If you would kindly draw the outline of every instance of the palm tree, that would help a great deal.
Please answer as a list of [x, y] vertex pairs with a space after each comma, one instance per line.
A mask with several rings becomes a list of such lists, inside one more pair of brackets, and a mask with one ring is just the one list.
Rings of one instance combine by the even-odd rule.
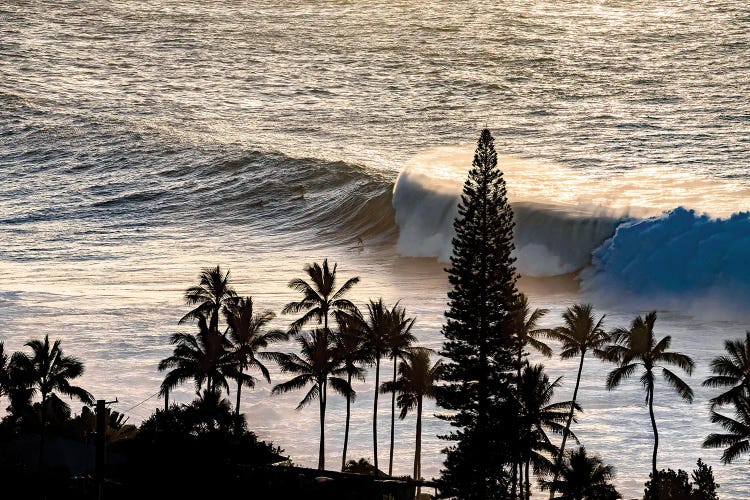
[[735, 408], [735, 419], [717, 413], [715, 410], [711, 409], [711, 422], [720, 424], [729, 433], [723, 434], [712, 433], [708, 436], [703, 443], [703, 447], [708, 448], [718, 448], [725, 447], [721, 459], [723, 463], [728, 464], [743, 454], [750, 453], [750, 401], [746, 398], [733, 400]]
[[728, 354], [717, 357], [711, 362], [711, 369], [714, 375], [707, 378], [702, 385], [709, 387], [730, 387], [729, 390], [710, 400], [712, 411], [715, 407], [734, 402], [734, 400], [750, 397], [750, 331], [747, 331], [745, 339], [727, 340], [723, 343]]
[[547, 432], [562, 433], [568, 412], [568, 408], [573, 404], [569, 401], [554, 403], [550, 403], [555, 391], [561, 384], [562, 376], [552, 382], [544, 372], [544, 365], [539, 364], [532, 366], [525, 366], [518, 384], [516, 396], [520, 407], [520, 458], [525, 468], [525, 491], [522, 485], [520, 489], [522, 498], [530, 498], [530, 465], [533, 465], [535, 475], [552, 470], [552, 462], [548, 459], [547, 455], [555, 456], [558, 450], [550, 441]]
[[[513, 327], [515, 335], [515, 344], [517, 348], [517, 357], [516, 362], [517, 374], [516, 383], [520, 383], [521, 375], [524, 364], [523, 360], [524, 350], [527, 345], [532, 347], [546, 357], [551, 357], [552, 351], [550, 347], [538, 338], [542, 335], [547, 334], [548, 330], [537, 328], [539, 320], [550, 311], [538, 308], [531, 312], [527, 296], [519, 292], [513, 310]], [[522, 474], [520, 461], [517, 461], [516, 466], [513, 467], [512, 486], [512, 490], [516, 492], [516, 486], [517, 476], [521, 476], [522, 482]]]
[[229, 284], [229, 278], [230, 272], [223, 273], [218, 265], [214, 268], [204, 268], [201, 272], [199, 278], [199, 285], [190, 287], [185, 292], [186, 303], [196, 307], [179, 320], [179, 324], [201, 317], [208, 318], [209, 322], [208, 327], [211, 331], [218, 331], [219, 312], [224, 305], [235, 299], [236, 293]]
[[613, 500], [622, 498], [610, 482], [614, 479], [615, 472], [613, 466], [604, 464], [598, 456], [587, 455], [586, 448], [582, 446], [570, 454], [569, 458], [561, 465], [558, 476], [552, 481], [541, 481], [542, 488], [559, 492], [563, 495], [557, 500]]
[[[389, 319], [388, 323], [390, 327], [387, 333], [387, 340], [389, 357], [393, 360], [393, 377], [392, 382], [395, 383], [397, 374], [397, 362], [403, 359], [412, 352], [412, 344], [416, 341], [416, 337], [410, 332], [416, 319], [406, 317], [405, 309], [399, 306], [398, 301], [389, 312]], [[392, 391], [391, 412], [390, 443], [389, 468], [388, 476], [392, 475], [394, 447], [395, 415], [396, 393]]]
[[177, 333], [171, 336], [171, 343], [175, 345], [172, 355], [160, 362], [158, 366], [159, 371], [170, 370], [161, 384], [160, 394], [164, 395], [168, 391], [187, 380], [192, 379], [195, 384], [196, 392], [200, 392], [205, 381], [207, 391], [225, 389], [229, 391], [227, 374], [236, 375], [230, 369], [235, 363], [226, 337], [209, 328], [205, 316], [199, 315], [198, 320], [199, 331], [196, 335], [185, 333]]
[[288, 339], [288, 335], [277, 329], [267, 331], [266, 327], [275, 316], [273, 312], [267, 310], [259, 313], [254, 313], [252, 296], [234, 300], [223, 308], [229, 332], [230, 349], [234, 357], [234, 377], [237, 382], [237, 391], [235, 411], [236, 415], [240, 416], [241, 390], [243, 384], [251, 388], [255, 387], [256, 377], [246, 376], [245, 371], [251, 368], [257, 368], [265, 380], [270, 383], [270, 375], [268, 370], [261, 360], [266, 359], [271, 359], [273, 355], [259, 351], [270, 344]]
[[517, 356], [517, 366], [519, 377], [523, 365], [522, 360], [524, 347], [528, 345], [536, 350], [546, 357], [551, 357], [552, 351], [550, 347], [538, 338], [542, 335], [547, 335], [550, 330], [537, 328], [539, 320], [548, 313], [549, 309], [538, 308], [531, 311], [527, 296], [519, 292], [513, 312], [514, 326], [514, 333], [516, 334], [518, 347]]
[[[382, 392], [398, 393], [398, 406], [401, 410], [399, 418], [403, 420], [411, 409], [417, 408], [416, 436], [416, 440], [413, 478], [418, 481], [421, 477], [421, 443], [423, 398], [434, 398], [440, 371], [441, 360], [431, 365], [430, 358], [430, 351], [426, 349], [415, 349], [400, 362], [398, 369], [399, 379], [389, 382], [385, 382], [381, 388]], [[418, 487], [417, 496], [420, 492], [420, 487]]]
[[377, 301], [370, 300], [367, 307], [368, 311], [368, 316], [366, 320], [358, 315], [352, 316], [353, 318], [358, 319], [364, 336], [365, 348], [375, 362], [375, 386], [373, 410], [373, 432], [374, 466], [378, 471], [377, 428], [377, 415], [378, 405], [380, 361], [383, 356], [388, 354], [390, 348], [389, 337], [391, 329], [391, 323], [392, 317], [382, 298]]
[[304, 270], [310, 278], [310, 282], [298, 278], [290, 281], [288, 286], [302, 293], [303, 297], [300, 301], [288, 303], [282, 310], [282, 314], [295, 314], [306, 310], [304, 315], [292, 323], [290, 327], [290, 333], [297, 334], [304, 325], [317, 318], [319, 324], [323, 324], [324, 331], [328, 331], [329, 312], [342, 311], [352, 313], [357, 310], [355, 306], [350, 300], [344, 298], [345, 294], [360, 281], [358, 277], [350, 278], [336, 291], [336, 275], [337, 263], [330, 269], [326, 258], [321, 266], [317, 263], [305, 265]]
[[[572, 401], [576, 403], [585, 356], [590, 349], [595, 355], [602, 356], [601, 349], [610, 338], [603, 328], [604, 315], [596, 321], [592, 304], [576, 304], [565, 311], [562, 316], [564, 325], [548, 331], [548, 335], [562, 344], [562, 351], [560, 355], [562, 359], [568, 359], [579, 356], [580, 360]], [[566, 425], [564, 430], [559, 454], [556, 461], [557, 467], [561, 464], [571, 423], [574, 415], [574, 406], [571, 406]], [[553, 496], [555, 491], [553, 480], [549, 495]]]
[[345, 371], [341, 361], [337, 358], [334, 347], [330, 340], [327, 330], [323, 329], [315, 329], [310, 333], [299, 338], [301, 356], [293, 353], [289, 354], [277, 354], [275, 358], [283, 373], [290, 373], [295, 375], [291, 380], [276, 385], [272, 390], [272, 394], [280, 394], [303, 388], [309, 384], [312, 386], [297, 407], [298, 410], [315, 400], [319, 399], [320, 437], [319, 460], [318, 468], [322, 471], [325, 467], [325, 415], [327, 399], [327, 388], [329, 383], [334, 391], [346, 396], [351, 394], [351, 388], [347, 381], [337, 376]]
[[[334, 338], [336, 358], [342, 362], [347, 376], [347, 383], [351, 388], [351, 382], [353, 378], [363, 381], [365, 380], [365, 371], [361, 366], [371, 362], [371, 354], [365, 349], [363, 333], [359, 327], [360, 322], [345, 315], [337, 315], [338, 330]], [[349, 433], [351, 404], [357, 395], [353, 389], [346, 396], [346, 420], [342, 459], [342, 472], [345, 468]]]
[[657, 316], [655, 310], [644, 317], [639, 316], [633, 321], [629, 330], [618, 329], [613, 332], [611, 339], [614, 343], [606, 347], [603, 353], [603, 358], [619, 365], [609, 373], [606, 380], [607, 390], [613, 390], [625, 379], [630, 378], [640, 366], [643, 370], [640, 381], [645, 390], [647, 399], [654, 437], [654, 444], [652, 460], [652, 470], [653, 478], [657, 476], [658, 433], [653, 408], [655, 381], [654, 369], [660, 368], [665, 380], [681, 398], [690, 403], [693, 399], [693, 390], [680, 378], [663, 364], [676, 366], [690, 375], [694, 367], [694, 361], [688, 356], [681, 353], [668, 351], [671, 344], [671, 336], [666, 336], [657, 341], [654, 332], [654, 326]]
[[40, 415], [41, 419], [40, 447], [39, 468], [44, 464], [45, 429], [48, 410], [50, 403], [59, 408], [69, 410], [69, 405], [57, 397], [58, 393], [78, 400], [86, 404], [94, 404], [94, 398], [89, 392], [80, 387], [71, 384], [71, 380], [78, 378], [84, 374], [84, 364], [73, 356], [66, 356], [63, 352], [61, 346], [61, 340], [57, 340], [51, 345], [47, 334], [43, 340], [31, 340], [25, 344], [32, 352], [30, 356], [22, 352], [14, 353], [11, 360], [15, 373], [14, 380], [18, 383], [29, 390], [29, 394], [33, 395], [38, 391], [41, 395]]

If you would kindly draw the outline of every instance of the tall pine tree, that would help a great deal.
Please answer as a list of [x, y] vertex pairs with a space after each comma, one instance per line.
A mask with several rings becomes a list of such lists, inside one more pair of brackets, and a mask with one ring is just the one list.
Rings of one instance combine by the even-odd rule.
[[449, 302], [443, 332], [446, 338], [441, 353], [446, 359], [442, 379], [447, 382], [439, 391], [437, 401], [451, 415], [443, 415], [456, 429], [444, 438], [456, 442], [444, 451], [447, 455], [441, 479], [446, 493], [465, 499], [507, 498], [510, 478], [509, 468], [512, 460], [507, 451], [514, 439], [503, 413], [508, 411], [513, 367], [513, 306], [517, 299], [515, 260], [511, 255], [513, 248], [513, 213], [508, 201], [503, 173], [498, 169], [493, 137], [487, 128], [480, 134], [471, 169], [464, 185], [455, 225], [449, 280], [453, 288], [448, 294]]

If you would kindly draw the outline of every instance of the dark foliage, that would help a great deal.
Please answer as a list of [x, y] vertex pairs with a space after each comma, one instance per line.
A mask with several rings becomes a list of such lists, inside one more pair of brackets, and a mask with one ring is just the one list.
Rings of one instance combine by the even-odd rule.
[[346, 464], [343, 471], [344, 472], [386, 477], [386, 474], [384, 472], [377, 470], [374, 466], [368, 459], [364, 458], [360, 458], [359, 460], [349, 460]]
[[686, 471], [680, 469], [676, 472], [671, 469], [658, 471], [655, 482], [652, 473], [645, 487], [644, 500], [719, 500], [716, 491], [719, 487], [714, 480], [712, 468], [707, 466], [699, 459], [697, 463], [697, 467], [692, 473], [693, 484], [690, 483], [690, 479]]
[[443, 417], [457, 429], [446, 438], [457, 443], [448, 448], [443, 477], [445, 487], [462, 498], [489, 498], [506, 496], [506, 459], [491, 451], [507, 447], [500, 442], [506, 434], [497, 416], [508, 390], [513, 361], [512, 357], [514, 320], [512, 310], [517, 300], [516, 271], [513, 265], [513, 213], [508, 201], [503, 173], [498, 168], [493, 136], [486, 128], [481, 134], [459, 205], [450, 267], [447, 271], [452, 288], [449, 294], [449, 308], [446, 312], [447, 321], [443, 329], [446, 339], [441, 353], [447, 360], [442, 375], [447, 384], [437, 393], [439, 406], [456, 413]]
[[700, 459], [697, 460], [697, 468], [693, 470], [691, 477], [693, 481], [693, 485], [692, 500], [718, 500], [717, 488], [719, 490], [719, 485], [715, 482], [712, 467], [708, 466]]

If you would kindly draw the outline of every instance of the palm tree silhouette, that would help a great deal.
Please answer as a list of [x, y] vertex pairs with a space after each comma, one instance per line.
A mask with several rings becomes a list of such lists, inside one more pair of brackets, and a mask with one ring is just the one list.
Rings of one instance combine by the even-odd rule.
[[537, 308], [531, 311], [527, 296], [519, 292], [513, 312], [514, 324], [514, 331], [517, 337], [518, 348], [517, 357], [518, 371], [519, 377], [523, 365], [522, 360], [524, 346], [529, 345], [543, 355], [548, 358], [552, 356], [552, 351], [550, 347], [538, 338], [542, 335], [547, 335], [550, 330], [537, 328], [539, 320], [548, 313], [549, 309]]
[[295, 375], [291, 380], [275, 385], [271, 394], [280, 394], [303, 388], [309, 384], [312, 386], [297, 407], [298, 410], [315, 400], [319, 399], [320, 437], [319, 460], [318, 468], [322, 471], [325, 467], [325, 415], [327, 399], [327, 389], [329, 382], [333, 390], [345, 396], [351, 396], [351, 388], [347, 381], [337, 376], [343, 373], [346, 369], [336, 355], [335, 348], [326, 329], [316, 329], [311, 332], [298, 338], [301, 356], [293, 353], [287, 354], [277, 354], [275, 358], [283, 373], [290, 373]]
[[[399, 378], [397, 380], [385, 382], [381, 388], [382, 393], [390, 392], [398, 395], [398, 406], [401, 410], [399, 418], [403, 420], [411, 409], [417, 408], [416, 436], [416, 440], [413, 478], [419, 481], [421, 477], [421, 443], [423, 398], [434, 398], [442, 362], [438, 361], [432, 365], [430, 361], [430, 350], [422, 348], [417, 348], [404, 356], [398, 367]], [[422, 487], [418, 486], [417, 497]]]
[[208, 328], [213, 331], [218, 331], [219, 312], [224, 305], [236, 298], [236, 293], [229, 284], [229, 278], [230, 272], [223, 273], [218, 265], [214, 268], [204, 268], [201, 272], [199, 278], [199, 285], [189, 287], [185, 293], [186, 304], [197, 306], [179, 320], [180, 325], [184, 322], [202, 317], [208, 319]]
[[640, 366], [643, 370], [640, 381], [646, 391], [646, 399], [648, 403], [654, 438], [654, 444], [652, 460], [652, 477], [657, 477], [658, 432], [653, 409], [655, 378], [654, 370], [660, 368], [665, 380], [681, 398], [690, 403], [693, 399], [693, 392], [686, 382], [662, 364], [677, 366], [690, 376], [694, 367], [694, 361], [688, 356], [681, 353], [668, 351], [671, 344], [671, 336], [666, 336], [657, 341], [654, 332], [654, 325], [657, 317], [655, 310], [644, 317], [639, 316], [633, 321], [629, 330], [620, 328], [613, 332], [611, 339], [614, 343], [603, 350], [603, 359], [616, 363], [619, 366], [609, 373], [606, 380], [607, 390], [613, 390], [625, 379], [630, 378]]
[[735, 407], [735, 419], [720, 414], [712, 409], [710, 418], [712, 423], [719, 423], [728, 433], [723, 434], [713, 433], [708, 436], [703, 443], [703, 447], [708, 448], [720, 448], [725, 447], [721, 459], [723, 463], [728, 464], [743, 454], [750, 453], [750, 402], [746, 397], [732, 401]]
[[[562, 359], [568, 359], [579, 356], [580, 360], [572, 401], [576, 403], [585, 356], [590, 349], [599, 357], [603, 355], [602, 348], [610, 338], [603, 328], [604, 315], [596, 321], [592, 304], [576, 304], [565, 311], [562, 316], [565, 325], [547, 331], [548, 336], [560, 342], [563, 350], [560, 355]], [[574, 415], [574, 406], [571, 406], [566, 425], [563, 434], [562, 441], [556, 463], [559, 467], [562, 461], [570, 426]], [[555, 494], [554, 479], [550, 491], [550, 499]]]
[[587, 454], [585, 447], [582, 446], [570, 454], [569, 458], [562, 463], [559, 472], [559, 476], [552, 481], [541, 481], [542, 489], [548, 489], [559, 492], [562, 496], [555, 497], [559, 500], [613, 500], [623, 498], [610, 483], [614, 478], [614, 467], [610, 465], [605, 465], [598, 456], [591, 456]]
[[361, 328], [364, 336], [365, 348], [375, 362], [375, 387], [373, 409], [373, 432], [374, 466], [376, 470], [379, 470], [378, 466], [377, 431], [377, 417], [379, 388], [380, 384], [379, 380], [380, 364], [381, 358], [389, 353], [390, 346], [389, 339], [391, 328], [392, 315], [383, 302], [382, 297], [376, 301], [370, 300], [367, 307], [368, 312], [368, 316], [366, 320], [359, 315], [352, 316], [352, 318], [359, 319]]
[[205, 316], [199, 315], [198, 320], [199, 331], [196, 335], [185, 333], [177, 333], [171, 336], [171, 343], [175, 345], [172, 355], [162, 360], [157, 367], [159, 371], [170, 370], [165, 377], [161, 385], [160, 392], [163, 395], [185, 381], [192, 379], [195, 384], [196, 392], [200, 391], [205, 381], [207, 391], [226, 389], [230, 391], [226, 375], [234, 364], [233, 354], [229, 350], [230, 344], [225, 336], [209, 328]]
[[237, 391], [235, 411], [236, 415], [240, 416], [241, 391], [243, 384], [252, 389], [256, 382], [255, 377], [250, 376], [244, 372], [252, 368], [257, 368], [265, 380], [270, 383], [270, 375], [268, 370], [261, 360], [274, 358], [271, 354], [260, 351], [273, 343], [287, 340], [289, 335], [277, 329], [266, 331], [266, 327], [275, 316], [273, 312], [267, 310], [259, 313], [254, 313], [252, 296], [238, 298], [224, 306], [223, 310], [229, 330], [230, 349], [234, 359], [234, 368], [232, 376], [237, 382]]
[[709, 387], [730, 387], [729, 390], [710, 400], [712, 410], [718, 406], [734, 402], [735, 400], [750, 397], [750, 330], [746, 335], [745, 340], [740, 339], [734, 340], [726, 340], [724, 344], [727, 355], [717, 356], [711, 363], [711, 369], [714, 375], [707, 378], [702, 385]]
[[538, 364], [533, 366], [526, 366], [523, 371], [519, 382], [516, 395], [520, 409], [520, 457], [525, 467], [525, 492], [523, 485], [520, 489], [522, 498], [530, 498], [530, 465], [533, 465], [535, 474], [551, 471], [553, 465], [546, 455], [555, 456], [558, 450], [550, 441], [547, 431], [562, 434], [569, 408], [573, 403], [569, 401], [554, 403], [550, 403], [556, 389], [561, 385], [562, 376], [552, 382], [544, 372], [544, 365]]
[[[538, 338], [542, 335], [547, 334], [548, 330], [537, 328], [539, 320], [550, 311], [538, 308], [531, 312], [527, 296], [519, 292], [513, 310], [513, 316], [515, 339], [514, 339], [517, 349], [517, 356], [516, 363], [517, 373], [516, 384], [520, 383], [521, 373], [524, 366], [523, 356], [525, 347], [529, 345], [546, 357], [551, 357], [552, 351], [550, 347]], [[516, 457], [513, 469], [512, 482], [512, 491], [516, 492], [516, 486], [517, 476], [521, 476], [522, 482], [522, 473], [520, 460]], [[515, 447], [513, 452], [518, 453], [517, 447]]]
[[[363, 381], [365, 380], [365, 371], [361, 366], [370, 363], [372, 359], [364, 344], [364, 337], [360, 326], [361, 322], [346, 315], [337, 315], [338, 329], [334, 337], [336, 358], [342, 362], [347, 376], [347, 383], [351, 388], [351, 382], [353, 378]], [[346, 396], [346, 420], [342, 459], [342, 472], [346, 467], [346, 461], [350, 423], [351, 405], [357, 395], [353, 389]]]
[[71, 380], [78, 378], [84, 374], [84, 364], [73, 356], [66, 356], [61, 347], [61, 340], [57, 340], [51, 345], [47, 334], [43, 340], [32, 340], [24, 344], [32, 350], [30, 356], [22, 352], [14, 353], [11, 360], [15, 374], [13, 381], [29, 389], [29, 394], [33, 396], [38, 391], [41, 395], [40, 415], [41, 419], [39, 467], [43, 466], [47, 415], [50, 403], [59, 408], [69, 409], [69, 405], [57, 397], [58, 393], [78, 400], [86, 404], [94, 404], [94, 398], [89, 392], [80, 387], [71, 384]]
[[300, 301], [288, 303], [282, 310], [282, 314], [295, 314], [302, 311], [306, 311], [302, 317], [294, 321], [290, 327], [290, 333], [297, 334], [304, 325], [316, 319], [319, 324], [323, 324], [324, 331], [328, 331], [329, 312], [342, 311], [352, 313], [356, 312], [356, 306], [349, 300], [344, 298], [347, 292], [360, 281], [358, 277], [350, 278], [337, 290], [335, 289], [337, 264], [330, 269], [326, 258], [321, 266], [317, 263], [305, 265], [304, 270], [310, 278], [310, 282], [298, 278], [290, 281], [288, 286], [302, 293], [303, 297]]
[[[412, 351], [412, 344], [416, 341], [416, 337], [410, 332], [416, 319], [406, 317], [405, 309], [397, 302], [389, 312], [389, 318], [388, 323], [390, 327], [387, 333], [387, 339], [389, 357], [393, 360], [393, 383], [395, 383], [397, 374], [397, 362], [406, 358]], [[390, 443], [389, 466], [388, 476], [392, 475], [394, 447], [395, 415], [396, 393], [392, 391], [391, 412]]]

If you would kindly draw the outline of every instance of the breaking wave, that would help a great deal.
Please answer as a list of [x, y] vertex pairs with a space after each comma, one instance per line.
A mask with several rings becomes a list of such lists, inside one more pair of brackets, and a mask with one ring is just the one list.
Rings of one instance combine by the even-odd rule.
[[[734, 310], [746, 308], [750, 297], [750, 271], [747, 264], [750, 253], [750, 212], [731, 212], [728, 207], [741, 205], [748, 190], [741, 186], [731, 189], [729, 183], [701, 181], [701, 197], [721, 192], [720, 204], [706, 203], [715, 215], [677, 205], [665, 210], [664, 205], [680, 198], [680, 194], [667, 192], [674, 179], [660, 174], [652, 179], [655, 192], [661, 191], [662, 201], [642, 196], [643, 207], [630, 202], [604, 205], [592, 179], [564, 180], [563, 176], [580, 177], [575, 171], [533, 172], [528, 162], [518, 169], [518, 162], [500, 159], [505, 172], [516, 224], [514, 235], [518, 270], [523, 276], [550, 277], [573, 273], [580, 279], [582, 292], [599, 301], [639, 303], [639, 298], [650, 307], [674, 307], [699, 301], [727, 305]], [[425, 160], [407, 166], [400, 174], [394, 187], [393, 204], [399, 231], [397, 249], [402, 255], [432, 257], [448, 263], [452, 251], [453, 225], [464, 177], [470, 160], [463, 156], [456, 162], [452, 151], [447, 155], [452, 162], [461, 164], [458, 175], [453, 175], [449, 163], [432, 152]], [[541, 174], [533, 188], [549, 195], [538, 199], [519, 188], [534, 174]], [[599, 197], [597, 204], [584, 203], [580, 200], [571, 201], [572, 193], [560, 191], [571, 188], [578, 193], [591, 192], [591, 198]], [[693, 202], [694, 193], [686, 193], [683, 198]], [[680, 175], [684, 183], [693, 183]], [[624, 191], [618, 201], [628, 196]]]

